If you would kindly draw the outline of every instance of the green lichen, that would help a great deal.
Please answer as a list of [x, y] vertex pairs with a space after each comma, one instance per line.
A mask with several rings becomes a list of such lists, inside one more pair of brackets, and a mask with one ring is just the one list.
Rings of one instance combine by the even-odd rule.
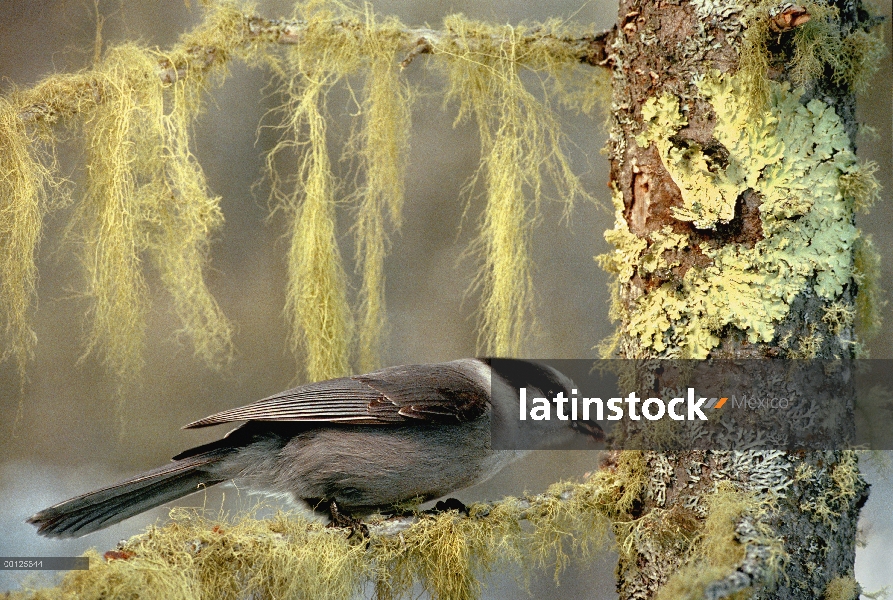
[[[751, 246], [734, 242], [723, 245], [701, 244], [701, 250], [712, 262], [705, 267], [691, 266], [681, 280], [666, 283], [633, 299], [620, 310], [639, 346], [655, 352], [702, 359], [720, 342], [720, 331], [729, 324], [745, 332], [750, 342], [772, 342], [776, 324], [788, 314], [792, 302], [799, 294], [813, 294], [830, 301], [838, 297], [853, 276], [852, 251], [858, 232], [852, 222], [852, 203], [844, 202], [839, 178], [859, 169], [842, 123], [832, 108], [816, 99], [801, 104], [802, 89], [792, 90], [788, 84], [771, 83], [770, 106], [754, 118], [746, 111], [744, 84], [739, 76], [714, 73], [699, 82], [699, 88], [716, 112], [715, 138], [728, 152], [728, 165], [711, 164], [696, 144], [681, 148], [673, 137], [685, 122], [673, 97], [652, 98], [642, 107], [646, 126], [637, 142], [655, 144], [667, 169], [682, 192], [683, 204], [674, 215], [704, 229], [731, 218], [735, 200], [748, 190], [759, 195], [762, 237]], [[605, 236], [619, 248], [601, 263], [620, 276], [630, 275], [647, 243], [629, 231], [620, 204], [616, 228]]]
[[651, 243], [647, 251], [639, 257], [638, 266], [641, 273], [652, 273], [660, 269], [666, 270], [679, 265], [679, 260], [671, 258], [664, 253], [682, 250], [688, 246], [688, 236], [673, 232], [671, 226], [665, 226], [660, 231], [650, 233]]
[[713, 229], [718, 222], [726, 223], [734, 217], [735, 202], [740, 192], [740, 182], [731, 180], [728, 172], [713, 164], [697, 144], [681, 148], [669, 139], [688, 121], [680, 113], [678, 99], [665, 94], [659, 98], [649, 98], [642, 107], [642, 117], [646, 132], [636, 137], [637, 144], [644, 147], [653, 142], [659, 153], [665, 166], [680, 189], [683, 207], [673, 207], [673, 216], [680, 220], [692, 222], [699, 229]]

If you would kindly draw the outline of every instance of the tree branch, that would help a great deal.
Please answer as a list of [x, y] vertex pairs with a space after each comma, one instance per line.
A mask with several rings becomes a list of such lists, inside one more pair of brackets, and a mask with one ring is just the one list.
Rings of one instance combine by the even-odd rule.
[[[182, 43], [168, 51], [158, 53], [158, 75], [163, 85], [171, 85], [187, 76], [207, 73], [215, 66], [227, 63], [235, 51], [262, 44], [296, 45], [300, 44], [308, 27], [308, 22], [300, 19], [289, 20], [273, 19], [241, 14], [241, 25], [236, 32], [219, 32], [218, 38], [227, 38], [227, 45], [202, 45]], [[45, 122], [50, 124], [80, 112], [85, 105], [102, 103], [105, 96], [105, 82], [94, 69], [77, 74], [52, 77], [31, 89], [18, 92], [19, 118], [29, 124]], [[530, 47], [538, 45], [560, 58], [570, 57], [582, 64], [610, 68], [612, 60], [609, 48], [616, 33], [616, 27], [603, 32], [575, 37], [556, 35], [539, 27], [523, 33], [512, 42]], [[473, 50], [477, 47], [483, 49], [510, 43], [509, 40], [492, 34], [483, 34], [477, 39], [450, 30], [442, 31], [425, 28], [408, 28], [399, 32], [400, 46], [406, 56], [399, 63], [402, 69], [408, 67], [418, 55], [432, 53], [461, 43]], [[334, 23], [335, 29], [357, 36], [363, 36], [366, 30], [361, 22], [341, 19]], [[46, 85], [58, 87], [49, 94]], [[198, 27], [208, 27], [205, 22]]]

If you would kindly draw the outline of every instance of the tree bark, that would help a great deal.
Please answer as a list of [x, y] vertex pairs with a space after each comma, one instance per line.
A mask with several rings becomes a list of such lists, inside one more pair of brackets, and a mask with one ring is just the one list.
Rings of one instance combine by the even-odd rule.
[[[774, 303], [775, 287], [790, 284], [777, 275], [786, 268], [786, 258], [767, 250], [741, 268], [719, 260], [725, 251], [744, 257], [792, 233], [768, 217], [772, 183], [758, 184], [771, 167], [749, 168], [746, 160], [759, 160], [755, 139], [786, 138], [788, 146], [761, 165], [792, 162], [792, 136], [781, 134], [793, 102], [781, 107], [782, 82], [791, 82], [796, 30], [810, 20], [809, 7], [739, 5], [724, 1], [620, 0], [618, 35], [611, 48], [613, 64], [613, 115], [609, 147], [618, 226], [606, 236], [618, 249], [606, 262], [617, 275], [614, 312], [621, 321], [616, 349], [623, 358], [853, 358], [855, 340], [851, 319], [838, 322], [828, 314], [851, 314], [857, 287], [850, 266], [841, 269], [839, 283], [824, 289], [819, 280], [829, 271], [810, 258], [804, 276], [781, 301]], [[631, 518], [635, 524], [617, 531], [622, 542], [617, 584], [621, 599], [663, 597], [726, 597], [737, 592], [761, 598], [823, 598], [831, 581], [853, 581], [857, 519], [868, 493], [851, 450], [792, 453], [773, 450], [728, 451], [720, 449], [643, 453], [649, 478]], [[766, 123], [767, 106], [746, 114], [738, 122], [754, 124], [755, 138], [730, 148], [726, 128], [736, 105], [742, 111], [754, 89], [743, 84], [754, 44], [748, 45], [748, 29], [762, 24], [771, 32], [765, 41], [776, 124]], [[820, 77], [806, 82], [798, 106], [833, 112], [846, 138], [840, 153], [854, 152], [855, 101], [852, 89], [826, 64]], [[734, 514], [735, 559], [728, 565], [712, 555], [705, 523], [717, 512], [723, 486], [732, 486], [742, 503]], [[839, 16], [827, 20], [842, 38], [863, 26], [866, 18], [854, 1], [833, 0]], [[733, 168], [753, 169], [753, 176], [720, 201], [703, 195], [721, 192]], [[827, 251], [852, 266], [853, 243]], [[821, 128], [813, 127], [804, 138], [806, 146], [826, 143]], [[847, 206], [839, 191], [829, 188], [828, 206]], [[721, 80], [727, 88], [721, 94], [703, 82]], [[848, 212], [837, 224], [850, 232], [852, 209]], [[797, 195], [807, 205], [814, 201], [808, 188]], [[850, 167], [844, 167], [815, 181], [831, 180]], [[807, 220], [817, 201], [795, 217]], [[806, 177], [818, 162], [804, 168]]]

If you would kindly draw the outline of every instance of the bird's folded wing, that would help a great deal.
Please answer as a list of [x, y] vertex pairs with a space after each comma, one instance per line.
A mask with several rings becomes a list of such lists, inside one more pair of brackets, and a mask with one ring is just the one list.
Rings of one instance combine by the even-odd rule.
[[475, 380], [450, 364], [434, 364], [393, 367], [355, 377], [341, 378], [300, 386], [241, 407], [224, 411], [188, 424], [183, 428], [196, 428], [237, 421], [276, 421], [343, 422], [368, 425], [431, 421], [445, 423], [458, 423], [475, 419], [485, 413], [489, 399], [489, 386]]

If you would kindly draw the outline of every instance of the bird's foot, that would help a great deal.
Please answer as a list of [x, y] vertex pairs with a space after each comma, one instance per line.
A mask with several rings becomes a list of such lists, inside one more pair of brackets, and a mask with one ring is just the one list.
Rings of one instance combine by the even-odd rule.
[[448, 499], [437, 502], [433, 508], [424, 512], [435, 515], [443, 513], [452, 510], [454, 510], [469, 517], [469, 510], [467, 506], [459, 500], [455, 498], [448, 498]]
[[329, 527], [336, 527], [349, 529], [348, 540], [358, 534], [362, 540], [369, 537], [369, 531], [367, 526], [359, 519], [353, 517], [341, 511], [336, 502], [333, 499], [329, 504], [329, 509], [331, 520]]

